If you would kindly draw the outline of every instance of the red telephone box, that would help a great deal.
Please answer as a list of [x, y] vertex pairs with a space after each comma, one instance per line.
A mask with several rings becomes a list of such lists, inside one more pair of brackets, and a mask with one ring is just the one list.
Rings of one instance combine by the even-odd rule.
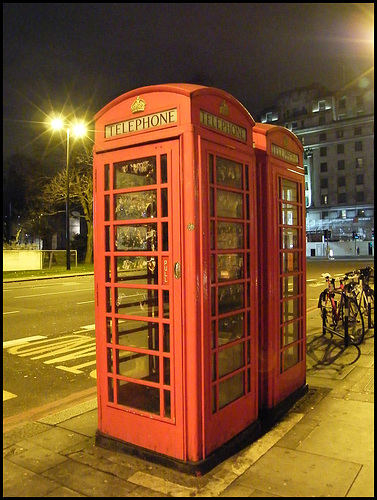
[[259, 407], [262, 421], [276, 420], [283, 413], [300, 397], [307, 392], [306, 375], [306, 276], [305, 238], [306, 234], [305, 215], [305, 180], [303, 164], [303, 148], [297, 137], [284, 127], [256, 123], [253, 132], [256, 153], [258, 196], [258, 215], [260, 287], [260, 330]]
[[97, 443], [102, 446], [117, 446], [130, 452], [192, 466], [196, 470], [219, 461], [219, 448], [237, 446], [237, 442], [259, 434], [258, 405], [258, 331], [256, 185], [255, 155], [252, 132], [254, 121], [245, 108], [232, 96], [221, 90], [188, 84], [168, 84], [146, 87], [128, 92], [108, 104], [96, 116], [94, 159], [95, 297], [98, 395], [98, 420]]

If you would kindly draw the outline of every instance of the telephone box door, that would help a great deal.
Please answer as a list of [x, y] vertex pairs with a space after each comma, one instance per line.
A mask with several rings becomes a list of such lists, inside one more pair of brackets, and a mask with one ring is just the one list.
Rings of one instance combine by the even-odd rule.
[[179, 141], [167, 141], [153, 145], [146, 145], [97, 155], [95, 159], [95, 245], [97, 365], [99, 404], [99, 432], [119, 440], [180, 459], [184, 459], [184, 446], [182, 404], [182, 347], [180, 335], [181, 311], [181, 282], [179, 270], [181, 259], [180, 220]]

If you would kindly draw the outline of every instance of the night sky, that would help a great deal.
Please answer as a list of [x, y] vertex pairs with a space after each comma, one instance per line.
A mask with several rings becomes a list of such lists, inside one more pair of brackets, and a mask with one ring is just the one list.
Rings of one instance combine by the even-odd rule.
[[15, 153], [33, 154], [33, 145], [47, 140], [45, 120], [53, 114], [72, 113], [89, 121], [105, 105], [113, 99], [134, 88], [161, 83], [196, 83], [216, 87], [228, 92], [238, 99], [256, 120], [263, 108], [273, 103], [280, 92], [317, 82], [335, 91], [374, 65], [374, 4], [302, 3], [298, 4], [254, 3], [137, 3], [27, 3], [4, 3], [3, 8], [3, 159]]

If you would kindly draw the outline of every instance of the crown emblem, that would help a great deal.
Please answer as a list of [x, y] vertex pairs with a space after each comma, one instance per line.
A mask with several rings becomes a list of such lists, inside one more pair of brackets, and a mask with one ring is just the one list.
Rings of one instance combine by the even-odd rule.
[[226, 103], [224, 99], [220, 104], [219, 106], [220, 114], [227, 116], [229, 115], [229, 108]]
[[132, 113], [136, 113], [139, 112], [144, 111], [146, 106], [146, 102], [141, 98], [138, 96], [131, 106]]

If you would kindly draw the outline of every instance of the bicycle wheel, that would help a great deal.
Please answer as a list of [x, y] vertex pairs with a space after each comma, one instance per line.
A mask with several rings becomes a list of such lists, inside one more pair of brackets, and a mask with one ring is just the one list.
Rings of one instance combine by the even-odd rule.
[[[360, 345], [363, 341], [365, 333], [364, 324], [364, 319], [357, 302], [354, 297], [348, 297], [348, 339], [350, 344], [356, 345]], [[343, 328], [345, 328], [345, 305], [343, 302], [342, 306], [342, 318]]]

